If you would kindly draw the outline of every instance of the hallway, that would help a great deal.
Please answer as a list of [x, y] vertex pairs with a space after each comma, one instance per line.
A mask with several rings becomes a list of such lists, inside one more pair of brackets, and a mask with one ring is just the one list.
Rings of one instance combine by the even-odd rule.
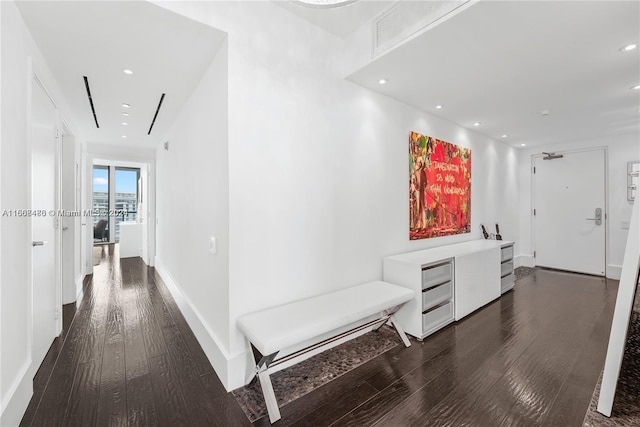
[[[35, 384], [46, 384], [42, 393], [37, 390], [20, 425], [84, 426], [101, 425], [136, 426], [170, 425], [217, 426], [241, 425], [248, 422], [235, 400], [226, 393], [166, 287], [156, 275], [138, 258], [119, 259], [117, 245], [103, 245], [100, 264], [94, 267], [93, 279], [86, 281], [83, 300], [68, 331], [49, 379], [46, 372], [38, 372]], [[41, 370], [46, 371], [46, 359]], [[56, 342], [50, 352], [55, 350]]]

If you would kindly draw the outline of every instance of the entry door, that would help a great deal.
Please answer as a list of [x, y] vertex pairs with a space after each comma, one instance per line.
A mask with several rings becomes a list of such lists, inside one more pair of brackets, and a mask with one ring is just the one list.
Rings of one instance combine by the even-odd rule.
[[534, 159], [534, 209], [535, 259], [536, 265], [595, 275], [605, 275], [605, 232], [606, 228], [605, 195], [605, 150], [596, 150], [564, 153], [562, 158], [544, 160], [543, 156]]
[[57, 307], [56, 240], [55, 219], [48, 211], [56, 208], [55, 184], [56, 180], [56, 148], [57, 114], [55, 106], [36, 78], [34, 78], [32, 86], [31, 141], [32, 154], [31, 173], [31, 209], [38, 210], [36, 215], [31, 216], [32, 234], [32, 261], [31, 265], [32, 281], [32, 350], [32, 359], [34, 370], [40, 365], [57, 334], [57, 324], [56, 319]]

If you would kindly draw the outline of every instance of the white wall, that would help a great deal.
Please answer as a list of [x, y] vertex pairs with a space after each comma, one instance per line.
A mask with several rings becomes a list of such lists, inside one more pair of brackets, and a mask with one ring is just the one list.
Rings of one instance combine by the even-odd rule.
[[607, 138], [575, 141], [546, 146], [535, 147], [522, 150], [520, 154], [519, 180], [521, 189], [519, 198], [520, 242], [517, 254], [527, 259], [526, 264], [532, 265], [533, 261], [532, 210], [531, 178], [532, 156], [547, 151], [561, 152], [593, 147], [606, 147], [608, 159], [607, 170], [607, 198], [609, 218], [607, 222], [607, 277], [619, 279], [628, 231], [621, 228], [621, 221], [631, 219], [632, 202], [627, 201], [627, 187], [626, 170], [628, 161], [640, 160], [640, 135], [632, 134]]
[[[248, 357], [245, 340], [235, 328], [235, 321], [240, 315], [270, 306], [382, 278], [382, 256], [481, 237], [478, 224], [500, 222], [503, 236], [517, 239], [517, 152], [512, 148], [350, 83], [342, 78], [340, 65], [350, 53], [343, 41], [313, 26], [269, 2], [214, 3], [165, 3], [165, 7], [229, 32], [229, 202], [230, 215], [229, 270], [229, 354], [231, 358], [227, 388], [241, 386], [245, 373], [239, 359]], [[409, 242], [408, 183], [408, 136], [412, 130], [472, 148], [472, 234]], [[207, 170], [195, 171], [197, 181], [206, 177]], [[200, 141], [198, 149], [207, 152], [206, 142]]]
[[[4, 0], [0, 3], [1, 17], [1, 89], [2, 93], [0, 108], [2, 125], [0, 139], [1, 162], [0, 173], [1, 188], [0, 197], [0, 210], [30, 208], [30, 185], [28, 157], [28, 89], [31, 83], [30, 63], [53, 98], [62, 114], [73, 128], [72, 119], [65, 113], [69, 110], [46, 64], [34, 42], [14, 2]], [[29, 220], [24, 218], [2, 217], [1, 254], [0, 262], [4, 267], [0, 274], [0, 340], [2, 347], [0, 362], [0, 392], [1, 412], [0, 425], [17, 425], [27, 405], [32, 393], [31, 362], [30, 299], [29, 266], [30, 247]]]
[[[177, 301], [221, 379], [226, 382], [226, 365], [229, 358], [229, 199], [227, 88], [227, 43], [223, 42], [216, 55], [168, 133], [169, 151], [160, 146], [157, 152], [157, 245], [156, 268], [172, 290]], [[217, 254], [209, 253], [209, 237], [216, 237]]]

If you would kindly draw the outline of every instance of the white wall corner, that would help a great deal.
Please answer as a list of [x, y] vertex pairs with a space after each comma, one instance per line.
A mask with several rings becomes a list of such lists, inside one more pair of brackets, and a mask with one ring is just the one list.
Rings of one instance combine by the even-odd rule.
[[31, 362], [27, 361], [23, 366], [9, 390], [7, 396], [3, 396], [2, 404], [2, 412], [0, 416], [0, 426], [18, 426], [27, 408], [33, 393], [33, 386], [32, 375], [29, 374], [30, 370]]
[[514, 259], [514, 267], [517, 268], [522, 266], [523, 267], [528, 267], [532, 268], [535, 267], [535, 260], [533, 256], [531, 255], [517, 255]]
[[[229, 355], [227, 351], [213, 332], [206, 324], [198, 311], [168, 271], [160, 258], [155, 256], [155, 268], [170, 292], [203, 350], [208, 359], [226, 390], [231, 390], [239, 387], [245, 384], [235, 385], [239, 382], [237, 376], [242, 376], [246, 362], [246, 353], [241, 353], [234, 355]], [[243, 377], [240, 381], [244, 381]]]
[[615, 265], [609, 264], [607, 267], [606, 273], [606, 277], [610, 279], [619, 280], [620, 280], [622, 271], [622, 266], [620, 265]]

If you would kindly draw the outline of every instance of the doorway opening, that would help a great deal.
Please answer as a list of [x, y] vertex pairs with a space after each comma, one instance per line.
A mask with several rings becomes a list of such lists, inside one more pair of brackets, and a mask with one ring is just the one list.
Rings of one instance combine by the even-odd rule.
[[101, 257], [106, 251], [111, 254], [118, 254], [119, 258], [134, 257], [142, 257], [145, 263], [149, 264], [148, 249], [148, 229], [149, 225], [145, 213], [149, 205], [149, 193], [148, 189], [150, 164], [145, 163], [93, 159], [92, 170], [92, 180], [93, 242], [92, 249], [93, 265], [99, 265]]

